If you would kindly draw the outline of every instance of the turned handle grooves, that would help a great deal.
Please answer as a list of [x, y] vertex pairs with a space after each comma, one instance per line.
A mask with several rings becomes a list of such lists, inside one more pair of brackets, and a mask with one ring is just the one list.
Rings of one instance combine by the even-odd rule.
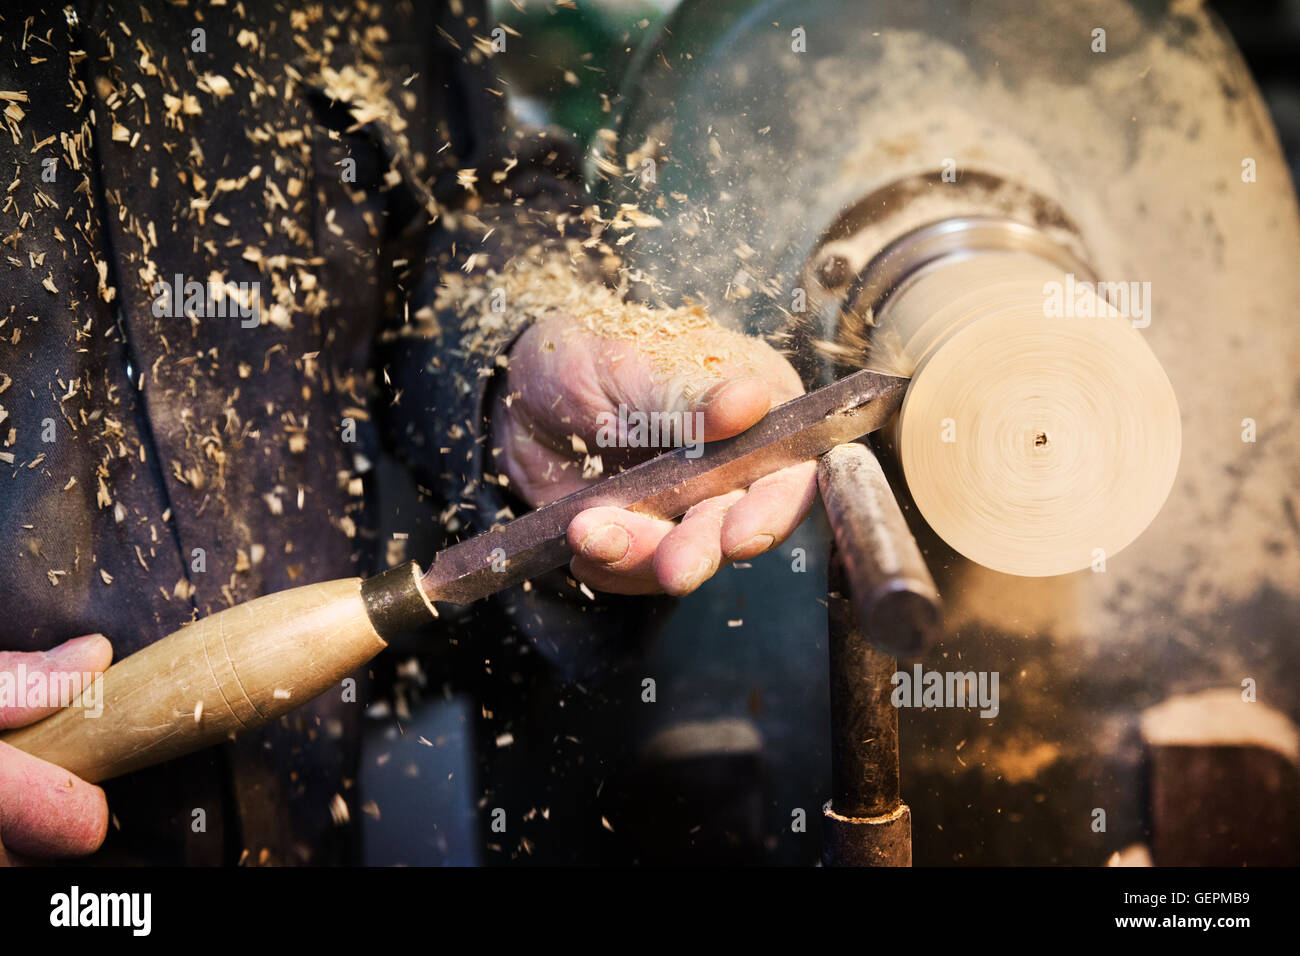
[[[322, 694], [387, 646], [371, 619], [358, 577], [310, 585], [266, 596], [194, 622], [110, 667], [76, 702], [40, 722], [0, 735], [0, 741], [60, 766], [90, 782], [98, 782], [215, 744], [243, 731], [255, 729]], [[102, 701], [102, 713], [93, 717], [96, 701]]]

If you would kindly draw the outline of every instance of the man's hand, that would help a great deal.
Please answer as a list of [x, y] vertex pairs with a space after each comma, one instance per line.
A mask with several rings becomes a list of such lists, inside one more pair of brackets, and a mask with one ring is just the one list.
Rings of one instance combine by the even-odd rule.
[[[528, 329], [511, 350], [507, 386], [492, 415], [497, 467], [515, 491], [536, 508], [600, 479], [592, 467], [582, 467], [587, 455], [600, 457], [602, 471], [608, 474], [668, 449], [610, 447], [608, 426], [623, 405], [628, 413], [669, 413], [702, 425], [702, 434], [686, 432], [693, 440], [714, 441], [737, 434], [757, 422], [771, 408], [803, 393], [801, 380], [787, 361], [764, 341], [718, 328], [689, 328], [676, 335], [657, 328], [650, 338], [600, 336], [570, 318], [552, 317]], [[568, 527], [572, 574], [596, 589], [625, 594], [689, 594], [727, 562], [749, 559], [782, 543], [806, 516], [816, 493], [816, 463], [810, 461], [773, 473], [740, 490], [698, 503], [678, 522], [660, 520], [611, 507], [592, 508], [577, 515]]]
[[[83, 856], [92, 853], [101, 845], [107, 832], [108, 810], [103, 790], [80, 779], [58, 767], [0, 742], [0, 865], [9, 865], [7, 850], [17, 855], [52, 858]], [[0, 695], [0, 731], [33, 723], [60, 708], [55, 706], [27, 706], [29, 690], [42, 682], [47, 690], [61, 685], [52, 675], [100, 673], [112, 662], [112, 645], [101, 635], [90, 635], [66, 642], [45, 653], [0, 652], [0, 687], [12, 686], [16, 700], [10, 700], [8, 693]]]

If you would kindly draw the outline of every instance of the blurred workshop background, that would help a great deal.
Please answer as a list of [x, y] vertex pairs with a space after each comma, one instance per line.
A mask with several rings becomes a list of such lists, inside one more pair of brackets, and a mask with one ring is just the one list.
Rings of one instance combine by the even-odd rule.
[[[474, 756], [476, 711], [484, 705], [462, 687], [404, 665], [398, 704], [373, 706], [367, 723], [360, 784], [367, 812], [363, 827], [366, 862], [372, 865], [473, 865], [486, 862], [477, 817], [482, 810]], [[774, 553], [741, 572], [754, 576], [749, 607], [717, 607], [719, 589], [706, 588], [686, 600], [700, 606], [689, 618], [700, 623], [692, 634], [666, 635], [655, 653], [672, 655], [675, 641], [711, 648], [698, 664], [713, 680], [749, 691], [735, 695], [749, 703], [733, 724], [713, 727], [743, 751], [746, 726], [756, 728], [768, 754], [779, 750], [790, 774], [789, 793], [767, 793], [773, 805], [787, 807], [798, 801], [809, 808], [808, 842], [820, 843], [816, 814], [828, 791], [827, 753], [805, 742], [828, 740], [826, 645], [802, 601], [779, 599], [782, 555]], [[497, 57], [513, 114], [526, 123], [559, 127], [583, 147], [609, 119], [611, 106], [640, 43], [653, 34], [675, 5], [674, 0], [493, 1], [495, 17], [511, 29], [509, 56]], [[1272, 113], [1294, 180], [1300, 173], [1300, 0], [1217, 0], [1211, 4], [1234, 35]], [[408, 502], [385, 515], [392, 561], [404, 554], [427, 561], [437, 517], [422, 516], [409, 487], [389, 499]], [[825, 518], [819, 509], [788, 547], [809, 546], [808, 592], [825, 594], [826, 570], [816, 542], [825, 540]], [[782, 661], [784, 685], [803, 688], [795, 699], [764, 683], [775, 658]], [[814, 846], [809, 853], [791, 855], [773, 850], [767, 862], [799, 863], [817, 859]], [[386, 462], [380, 462], [384, 482], [393, 489], [410, 484]], [[726, 621], [741, 618], [763, 623], [741, 636]], [[805, 799], [809, 781], [822, 781], [816, 802]], [[802, 740], [782, 740], [792, 724], [802, 724]], [[946, 862], [930, 858], [918, 844], [916, 863]], [[775, 711], [786, 719], [768, 722], [763, 715]], [[775, 587], [761, 586], [769, 575]]]
[[[653, 31], [676, 4], [675, 0], [578, 0], [568, 7], [535, 0], [494, 0], [492, 5], [497, 19], [519, 31], [511, 56], [499, 59], [515, 114], [529, 123], [562, 127], [584, 145], [607, 120], [606, 98], [614, 98], [639, 42]], [[1243, 52], [1276, 123], [1294, 178], [1300, 178], [1300, 54], [1300, 0], [1215, 0], [1209, 4], [1225, 22]]]

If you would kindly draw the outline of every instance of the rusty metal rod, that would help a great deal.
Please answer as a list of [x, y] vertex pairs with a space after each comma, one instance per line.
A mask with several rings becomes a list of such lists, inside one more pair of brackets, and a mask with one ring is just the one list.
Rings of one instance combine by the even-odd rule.
[[901, 801], [897, 711], [891, 703], [892, 676], [897, 666], [893, 657], [870, 646], [848, 595], [846, 569], [833, 546], [829, 571], [828, 629], [830, 674], [832, 798], [823, 808], [823, 863], [828, 866], [911, 866], [910, 809]]
[[911, 656], [920, 653], [939, 633], [941, 614], [937, 590], [876, 458], [864, 444], [850, 443], [831, 449], [819, 462], [819, 486], [834, 534], [829, 573], [828, 616], [831, 721], [832, 799], [823, 807], [824, 863], [828, 866], [908, 866], [911, 862], [911, 810], [901, 801], [898, 720], [891, 698], [897, 664], [893, 651]]
[[906, 658], [918, 656], [939, 636], [942, 612], [936, 586], [878, 461], [866, 445], [854, 442], [834, 447], [821, 458], [818, 471], [819, 485], [847, 581], [847, 595], [851, 598], [859, 621], [874, 645]]
[[836, 554], [831, 561], [828, 602], [831, 720], [832, 803], [837, 813], [853, 817], [879, 816], [896, 808], [900, 800], [897, 712], [891, 703], [892, 678], [898, 667], [894, 657], [869, 645], [858, 623], [846, 590], [846, 572]]

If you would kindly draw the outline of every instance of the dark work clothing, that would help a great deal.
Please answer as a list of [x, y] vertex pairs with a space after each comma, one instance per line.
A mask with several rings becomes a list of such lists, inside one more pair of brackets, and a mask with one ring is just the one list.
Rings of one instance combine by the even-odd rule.
[[[454, 514], [458, 536], [486, 528], [508, 501], [480, 482], [483, 397], [495, 350], [507, 343], [509, 328], [468, 351], [433, 308], [438, 269], [487, 250], [478, 268], [554, 236], [548, 211], [577, 205], [571, 157], [557, 142], [508, 133], [487, 60], [474, 41], [490, 29], [475, 3], [190, 5], [128, 3], [44, 4], [9, 4], [0, 36], [0, 82], [7, 129], [0, 130], [0, 167], [15, 179], [0, 215], [6, 274], [0, 301], [0, 537], [9, 553], [0, 570], [0, 648], [41, 651], [78, 634], [103, 632], [121, 659], [201, 615], [284, 588], [375, 571], [385, 557], [375, 541], [373, 464], [386, 441], [400, 446], [435, 515]], [[108, 784], [116, 821], [101, 859], [158, 863], [340, 863], [355, 852], [357, 704], [331, 691], [262, 733]], [[157, 314], [157, 285], [183, 281], [259, 284], [260, 324], [229, 316]], [[617, 603], [569, 611], [576, 629], [603, 630]], [[568, 598], [539, 587], [522, 619], [541, 621], [540, 605]], [[206, 814], [206, 832], [193, 832], [194, 810]]]

